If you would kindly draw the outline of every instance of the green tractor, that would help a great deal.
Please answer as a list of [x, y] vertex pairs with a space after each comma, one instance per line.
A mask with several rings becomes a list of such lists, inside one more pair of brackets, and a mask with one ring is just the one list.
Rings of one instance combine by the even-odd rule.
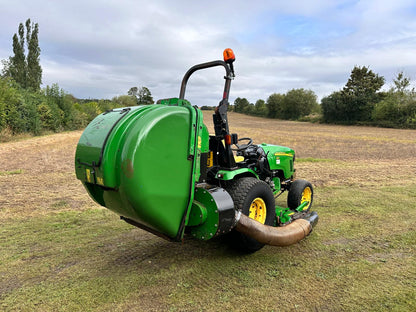
[[[318, 214], [310, 211], [313, 200], [313, 186], [305, 180], [295, 180], [295, 152], [291, 148], [263, 143], [256, 146], [251, 138], [239, 138], [237, 134], [230, 133], [227, 115], [229, 91], [234, 75], [233, 63], [235, 59], [232, 49], [225, 49], [224, 59], [195, 65], [187, 71], [182, 81], [179, 97], [160, 100], [155, 105], [145, 105], [109, 110], [96, 117], [86, 128], [78, 143], [75, 158], [76, 176], [83, 184], [91, 197], [99, 204], [119, 214], [122, 220], [171, 241], [181, 241], [186, 237], [207, 240], [227, 234], [233, 245], [248, 252], [257, 251], [265, 245], [287, 246], [297, 242], [308, 235], [318, 220]], [[203, 114], [197, 106], [193, 106], [184, 98], [188, 80], [193, 72], [221, 65], [225, 70], [225, 83], [223, 97], [213, 115], [215, 134], [210, 135], [203, 121]], [[287, 190], [287, 207], [276, 206], [275, 198]]]

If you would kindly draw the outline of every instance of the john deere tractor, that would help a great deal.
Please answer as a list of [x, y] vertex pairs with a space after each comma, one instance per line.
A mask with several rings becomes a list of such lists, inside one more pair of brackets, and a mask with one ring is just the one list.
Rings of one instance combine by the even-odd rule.
[[[226, 233], [234, 246], [249, 252], [257, 251], [266, 244], [284, 246], [295, 243], [309, 235], [318, 218], [316, 213], [310, 211], [313, 200], [313, 186], [307, 181], [294, 179], [295, 152], [291, 148], [263, 143], [256, 145], [250, 137], [239, 138], [237, 134], [230, 133], [227, 115], [228, 101], [231, 83], [235, 76], [233, 66], [235, 58], [232, 49], [225, 49], [224, 59], [195, 65], [186, 72], [182, 80], [179, 97], [160, 100], [155, 105], [145, 105], [109, 110], [96, 117], [86, 128], [78, 142], [75, 159], [76, 176], [82, 182], [90, 196], [99, 204], [117, 213], [124, 221], [169, 240], [180, 241], [189, 236], [205, 241]], [[225, 82], [223, 96], [213, 115], [214, 134], [210, 134], [204, 122], [202, 111], [184, 98], [188, 79], [196, 71], [217, 66], [223, 67], [225, 71]], [[288, 190], [287, 207], [276, 206], [275, 197]]]

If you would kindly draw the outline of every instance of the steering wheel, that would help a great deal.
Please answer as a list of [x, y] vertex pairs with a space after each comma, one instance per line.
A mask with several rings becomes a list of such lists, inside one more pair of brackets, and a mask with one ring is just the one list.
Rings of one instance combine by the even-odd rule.
[[240, 145], [237, 143], [233, 144], [238, 148], [232, 148], [233, 151], [242, 151], [246, 149], [253, 144], [253, 140], [250, 138], [242, 138], [238, 139], [238, 142], [243, 141], [249, 141], [245, 144]]

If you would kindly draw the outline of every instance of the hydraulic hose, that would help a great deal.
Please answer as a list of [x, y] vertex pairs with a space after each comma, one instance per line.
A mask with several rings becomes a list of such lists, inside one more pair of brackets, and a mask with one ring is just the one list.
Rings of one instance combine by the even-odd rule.
[[236, 212], [236, 224], [235, 229], [240, 232], [258, 241], [259, 243], [276, 246], [288, 246], [298, 242], [310, 234], [313, 228], [318, 223], [318, 216], [316, 212], [312, 212], [301, 219], [296, 220], [287, 225], [280, 227], [274, 227], [265, 225], [246, 216], [240, 212]]

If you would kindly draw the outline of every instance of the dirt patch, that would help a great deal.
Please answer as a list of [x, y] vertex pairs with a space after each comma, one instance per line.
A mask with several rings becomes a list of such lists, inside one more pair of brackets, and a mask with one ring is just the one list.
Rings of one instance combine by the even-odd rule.
[[[234, 113], [229, 113], [231, 132], [238, 132], [240, 137], [250, 136], [257, 143], [264, 142], [292, 147], [296, 152], [297, 158], [327, 159], [335, 161], [329, 162], [300, 162], [296, 164], [298, 178], [309, 179], [316, 187], [325, 186], [389, 186], [399, 184], [416, 184], [416, 130], [405, 130], [362, 127], [352, 127], [304, 123], [252, 117]], [[79, 181], [74, 176], [74, 159], [76, 146], [82, 131], [77, 131], [32, 138], [16, 142], [0, 143], [0, 172], [14, 172], [15, 174], [0, 174], [0, 220], [6, 218], [19, 218], [65, 210], [83, 209], [97, 205], [89, 197]], [[205, 121], [212, 132], [210, 113], [205, 113]]]
[[408, 130], [350, 126], [327, 125], [259, 118], [233, 113], [229, 113], [230, 132], [237, 132], [240, 137], [251, 136], [257, 144], [263, 142], [291, 147], [296, 151], [298, 157], [305, 157], [326, 158], [346, 161], [367, 160], [365, 161], [401, 160], [399, 161], [414, 159], [416, 152], [416, 130]]
[[4, 143], [0, 144], [0, 156], [1, 161], [0, 168], [1, 172], [19, 172], [21, 173], [0, 175], [0, 219], [11, 218], [23, 218], [41, 214], [46, 214], [56, 211], [79, 209], [94, 206], [81, 184], [75, 177], [74, 166], [75, 149], [82, 131], [75, 131], [28, 139], [21, 141]]

